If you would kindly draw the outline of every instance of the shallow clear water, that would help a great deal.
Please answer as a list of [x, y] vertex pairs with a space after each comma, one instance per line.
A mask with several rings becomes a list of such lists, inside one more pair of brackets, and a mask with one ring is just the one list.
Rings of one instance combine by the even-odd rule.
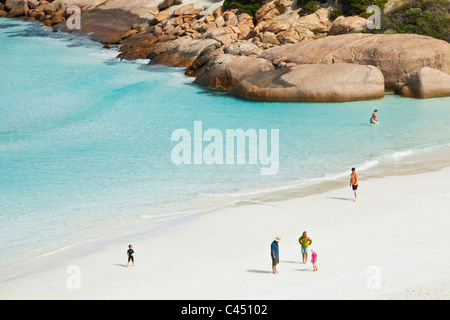
[[[222, 93], [207, 91], [192, 84], [193, 79], [184, 76], [183, 70], [115, 60], [116, 53], [86, 39], [65, 34], [55, 33], [34, 23], [0, 18], [0, 268], [4, 269], [79, 241], [117, 232], [128, 226], [157, 220], [245, 199], [259, 193], [291, 187], [299, 188], [331, 179], [342, 179], [346, 184], [350, 167], [356, 166], [360, 174], [393, 163], [436, 156], [450, 146], [450, 98], [422, 100], [402, 98], [391, 94], [380, 100], [345, 103], [276, 103], [243, 101]], [[170, 158], [176, 142], [171, 141], [172, 131], [182, 128], [194, 134], [194, 121], [202, 121], [203, 131], [213, 128], [225, 133], [227, 129], [279, 129], [279, 169], [276, 175], [260, 175], [261, 164], [223, 165], [175, 165]], [[380, 111], [380, 125], [370, 125], [368, 119], [375, 108]]]

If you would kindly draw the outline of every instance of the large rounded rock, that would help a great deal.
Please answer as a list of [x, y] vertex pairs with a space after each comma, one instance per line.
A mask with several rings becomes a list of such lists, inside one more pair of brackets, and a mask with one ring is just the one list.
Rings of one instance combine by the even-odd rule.
[[313, 64], [352, 63], [364, 65], [373, 65], [380, 69], [384, 76], [386, 89], [394, 90], [396, 82], [404, 76], [426, 66], [450, 74], [450, 44], [445, 41], [413, 34], [343, 34], [345, 35], [330, 36], [317, 40], [276, 47], [267, 50], [259, 56], [277, 64], [281, 62], [300, 64]]
[[273, 70], [274, 66], [267, 60], [254, 57], [244, 56], [239, 56], [228, 54], [223, 54], [209, 61], [195, 80], [194, 83], [209, 88], [213, 88], [225, 90], [230, 90], [243, 79], [253, 74], [268, 70]]
[[[153, 50], [149, 56], [151, 59], [150, 64], [161, 64], [169, 66], [185, 68], [189, 68], [191, 65], [204, 50], [210, 46], [217, 47], [217, 41], [213, 39], [192, 39], [189, 37], [184, 37], [171, 42], [166, 46], [168, 50], [164, 52], [164, 46]], [[154, 51], [158, 51], [159, 54], [155, 55]]]
[[405, 97], [426, 98], [450, 96], [450, 75], [447, 74], [435, 69], [425, 67], [416, 72], [408, 75], [403, 78], [396, 84], [395, 93]]
[[382, 98], [384, 95], [384, 81], [383, 76], [380, 70], [373, 66], [350, 64], [306, 64], [289, 67], [279, 68], [275, 70], [262, 72], [249, 77], [240, 82], [233, 90], [232, 93], [241, 98], [253, 100], [282, 101], [300, 101], [331, 102], [364, 100]]
[[345, 34], [353, 32], [360, 32], [367, 29], [367, 19], [357, 16], [350, 16], [348, 17], [340, 16], [335, 20], [333, 21], [328, 32], [328, 35], [334, 35]]

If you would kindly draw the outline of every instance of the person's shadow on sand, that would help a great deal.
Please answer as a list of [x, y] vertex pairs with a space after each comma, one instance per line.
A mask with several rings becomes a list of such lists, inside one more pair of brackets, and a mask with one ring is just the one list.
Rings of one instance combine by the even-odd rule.
[[272, 273], [272, 271], [264, 270], [260, 270], [251, 269], [247, 270], [247, 272], [256, 273]]
[[[272, 271], [266, 270], [247, 269], [246, 271], [248, 272], [255, 273], [262, 273], [260, 274], [269, 273], [273, 273]], [[280, 261], [280, 263], [290, 263], [297, 264], [300, 262], [296, 261]]]
[[113, 265], [121, 267], [126, 268], [126, 264], [115, 264]]
[[330, 199], [340, 200], [349, 201], [353, 201], [353, 200], [352, 198], [336, 197], [326, 197]]
[[310, 272], [314, 271], [309, 268], [304, 268], [306, 269], [294, 269], [297, 271], [308, 271], [306, 272], [310, 271]]

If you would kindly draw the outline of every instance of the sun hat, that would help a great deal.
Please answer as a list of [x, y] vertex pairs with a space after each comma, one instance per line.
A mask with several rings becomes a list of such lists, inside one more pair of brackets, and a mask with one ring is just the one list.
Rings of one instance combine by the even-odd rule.
[[274, 240], [278, 242], [281, 242], [281, 237], [276, 237]]

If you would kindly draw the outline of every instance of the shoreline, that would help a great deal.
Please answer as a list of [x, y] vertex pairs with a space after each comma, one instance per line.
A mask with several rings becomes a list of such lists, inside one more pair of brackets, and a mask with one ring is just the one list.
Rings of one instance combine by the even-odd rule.
[[[252, 190], [248, 193], [244, 192], [245, 196], [238, 196], [228, 193], [229, 199], [207, 205], [204, 198], [201, 203], [203, 207], [192, 203], [190, 209], [154, 216], [146, 215], [146, 218], [113, 224], [103, 228], [98, 237], [84, 238], [73, 244], [67, 244], [42, 253], [34, 259], [37, 263], [31, 268], [24, 269], [17, 273], [10, 273], [0, 281], [5, 283], [37, 274], [48, 268], [56, 268], [59, 264], [58, 260], [69, 260], [75, 257], [80, 257], [85, 255], [83, 251], [90, 251], [89, 246], [101, 247], [94, 251], [100, 251], [112, 244], [123, 242], [131, 233], [131, 237], [137, 239], [156, 236], [161, 234], [170, 233], [172, 228], [178, 227], [207, 215], [226, 210], [238, 210], [242, 207], [265, 205], [271, 206], [277, 203], [298, 199], [318, 196], [339, 190], [348, 183], [348, 176], [340, 174], [327, 179], [315, 178], [321, 182], [310, 184], [306, 186], [288, 184], [267, 190]], [[435, 151], [427, 156], [432, 159], [425, 160], [422, 155], [419, 161], [408, 165], [401, 160], [394, 164], [375, 165], [375, 169], [380, 168], [381, 172], [370, 167], [360, 171], [360, 180], [364, 183], [374, 180], [405, 176], [412, 176], [437, 172], [450, 168], [446, 159], [450, 158], [450, 148], [446, 148], [443, 152], [439, 150], [440, 159], [435, 161], [434, 157], [439, 152]], [[27, 260], [8, 267], [3, 271], [13, 270], [21, 264], [30, 262]], [[125, 223], [128, 227], [132, 225], [126, 233], [122, 228]], [[195, 202], [196, 198], [191, 200]]]
[[[450, 167], [430, 172], [362, 180], [358, 203], [351, 201], [352, 193], [349, 188], [341, 188], [304, 197], [256, 204], [244, 204], [182, 219], [151, 234], [145, 233], [103, 244], [89, 253], [74, 255], [64, 262], [60, 261], [51, 268], [2, 283], [1, 299], [245, 299], [417, 299], [448, 299], [448, 268], [450, 253], [445, 231], [449, 219], [444, 210], [450, 203], [450, 194], [447, 181], [450, 176]], [[313, 246], [318, 252], [318, 273], [310, 272], [311, 264], [301, 265], [296, 236], [305, 228], [308, 234], [313, 240]], [[283, 240], [280, 246], [281, 258], [278, 275], [271, 275], [268, 246], [275, 236], [281, 236]], [[364, 288], [368, 275], [365, 271], [370, 265], [377, 265], [387, 276], [383, 279], [381, 289], [371, 290]], [[81, 266], [82, 274], [82, 289], [68, 290], [64, 284], [68, 276], [66, 270], [69, 265]], [[126, 258], [123, 251], [131, 241], [136, 251], [136, 267], [125, 269]], [[336, 244], [340, 231], [347, 244], [342, 247]], [[390, 238], [385, 244], [377, 245], [376, 234], [382, 239]], [[414, 239], [414, 233], [428, 240], [417, 243]], [[397, 200], [388, 197], [398, 190]], [[276, 291], [264, 287], [270, 284], [275, 286]], [[190, 251], [191, 245], [198, 250]], [[249, 283], [243, 288], [241, 283]], [[308, 290], [300, 290], [306, 285]]]

